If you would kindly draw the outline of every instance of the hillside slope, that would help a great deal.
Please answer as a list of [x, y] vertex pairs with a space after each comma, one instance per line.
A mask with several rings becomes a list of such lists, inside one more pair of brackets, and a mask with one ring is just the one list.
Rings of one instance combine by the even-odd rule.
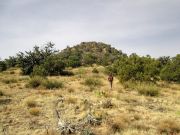
[[83, 42], [79, 44], [72, 47], [68, 47], [60, 52], [59, 54], [68, 64], [69, 62], [69, 66], [76, 67], [83, 65], [90, 65], [95, 63], [97, 64], [104, 65], [108, 65], [113, 63], [117, 58], [121, 56], [125, 55], [127, 54], [121, 53], [123, 52], [112, 47], [111, 46], [104, 43], [98, 42]]

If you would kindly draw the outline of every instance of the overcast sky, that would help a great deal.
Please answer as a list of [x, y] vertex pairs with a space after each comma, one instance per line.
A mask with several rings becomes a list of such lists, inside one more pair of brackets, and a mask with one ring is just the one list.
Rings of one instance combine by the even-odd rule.
[[67, 45], [71, 46], [84, 41], [94, 41], [107, 43], [128, 54], [135, 52], [140, 55], [145, 55], [149, 54], [154, 57], [157, 57], [165, 55], [174, 56], [180, 52], [180, 0], [0, 0], [0, 57], [5, 58], [11, 55], [15, 55], [17, 52], [31, 49], [35, 45], [42, 45], [47, 42], [51, 41], [56, 44], [56, 48], [60, 50], [65, 48]]

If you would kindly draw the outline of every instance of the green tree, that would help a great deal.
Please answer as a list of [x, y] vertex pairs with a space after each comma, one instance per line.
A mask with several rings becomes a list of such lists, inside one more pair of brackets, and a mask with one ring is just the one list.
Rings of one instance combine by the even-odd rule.
[[49, 75], [60, 75], [63, 71], [65, 68], [65, 64], [61, 58], [59, 57], [57, 56], [59, 55], [52, 55], [48, 57], [45, 61], [42, 66], [48, 74]]
[[7, 67], [7, 68], [14, 67], [17, 65], [17, 58], [15, 57], [11, 57], [11, 56], [7, 59], [5, 59], [5, 60]]
[[128, 80], [137, 81], [156, 81], [158, 79], [159, 71], [158, 66], [158, 62], [154, 59], [149, 56], [143, 57], [141, 57], [135, 54], [133, 54], [128, 57], [120, 57], [118, 61], [116, 63], [115, 61], [114, 67], [116, 70], [120, 80], [123, 81], [130, 81]]
[[48, 57], [56, 52], [58, 52], [53, 48], [54, 46], [54, 44], [50, 42], [46, 44], [44, 48], [40, 49], [40, 47], [36, 46], [33, 48], [33, 51], [26, 51], [25, 53], [19, 52], [17, 56], [18, 60], [18, 64], [22, 69], [23, 74], [26, 75], [30, 75], [33, 71], [33, 69], [35, 66], [43, 64]]
[[169, 81], [171, 81], [180, 82], [180, 55], [179, 53], [176, 57], [172, 58], [172, 59], [161, 71], [160, 75], [162, 80]]
[[0, 61], [0, 72], [5, 71], [7, 68], [5, 61]]

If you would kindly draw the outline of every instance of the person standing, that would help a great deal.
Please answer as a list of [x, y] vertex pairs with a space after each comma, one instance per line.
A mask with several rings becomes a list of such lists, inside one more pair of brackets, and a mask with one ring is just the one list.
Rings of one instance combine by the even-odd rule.
[[110, 82], [110, 86], [112, 90], [113, 81], [113, 77], [112, 72], [110, 75], [109, 73], [108, 80]]

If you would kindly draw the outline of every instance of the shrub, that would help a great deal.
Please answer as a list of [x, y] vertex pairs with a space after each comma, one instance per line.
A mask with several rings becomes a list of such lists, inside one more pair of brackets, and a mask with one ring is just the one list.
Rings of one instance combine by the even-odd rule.
[[86, 85], [92, 87], [101, 86], [102, 84], [102, 82], [98, 79], [91, 78], [87, 78], [84, 83]]
[[35, 76], [31, 78], [28, 83], [27, 86], [31, 88], [36, 88], [40, 86], [45, 79], [45, 78], [39, 76]]
[[127, 128], [128, 124], [129, 124], [129, 120], [127, 116], [125, 115], [119, 115], [112, 117], [109, 121], [110, 129], [112, 133], [115, 133], [120, 132]]
[[81, 135], [96, 135], [89, 129], [84, 129], [81, 133]]
[[150, 96], [158, 96], [160, 91], [159, 87], [156, 86], [156, 85], [152, 83], [143, 82], [139, 82], [127, 81], [129, 82], [124, 82], [123, 85], [124, 87], [130, 89], [139, 91], [138, 92], [138, 93], [143, 95]]
[[152, 84], [140, 84], [136, 86], [137, 89], [140, 94], [148, 96], [158, 96], [159, 94], [159, 89], [156, 85]]
[[53, 89], [58, 88], [62, 88], [63, 86], [62, 82], [59, 82], [54, 80], [52, 81], [48, 80], [44, 80], [42, 85], [47, 89]]
[[162, 134], [162, 133], [169, 134], [175, 134], [178, 133], [176, 134], [180, 133], [180, 125], [179, 127], [180, 123], [175, 120], [171, 119], [168, 119], [160, 121], [157, 128], [158, 132]]
[[15, 71], [11, 71], [8, 73], [12, 74], [15, 74]]
[[112, 100], [107, 99], [109, 100], [105, 100], [102, 104], [102, 107], [105, 108], [112, 108], [113, 106], [112, 102], [110, 101]]
[[0, 61], [0, 72], [5, 71], [7, 68], [7, 66], [5, 62], [4, 61]]
[[38, 116], [40, 113], [40, 109], [35, 107], [36, 108], [31, 108], [30, 107], [29, 112], [31, 115]]
[[45, 47], [41, 49], [40, 47], [36, 46], [34, 47], [32, 51], [27, 51], [24, 53], [20, 52], [17, 56], [17, 61], [20, 68], [21, 66], [22, 72], [25, 75], [29, 75], [33, 72], [33, 68], [36, 66], [40, 65], [44, 63], [46, 59], [56, 52], [58, 52], [53, 48], [54, 46], [54, 44], [50, 42], [48, 43], [47, 43]]
[[96, 69], [98, 68], [93, 68], [92, 73], [98, 73], [100, 72]]
[[60, 75], [62, 73], [65, 68], [65, 64], [61, 58], [62, 57], [60, 57], [57, 55], [52, 55], [48, 57], [42, 65], [42, 66], [48, 74], [49, 75]]
[[47, 76], [48, 74], [44, 67], [41, 65], [39, 66], [35, 66], [33, 69], [32, 76]]
[[173, 58], [172, 59], [168, 64], [167, 63], [161, 71], [160, 76], [162, 80], [169, 81], [180, 82], [180, 54], [175, 57]]
[[143, 57], [141, 57], [135, 54], [133, 54], [128, 57], [120, 57], [118, 61], [115, 62], [113, 66], [116, 69], [114, 69], [117, 73], [121, 82], [132, 80], [133, 81], [150, 81], [156, 82], [154, 81], [158, 80], [159, 72], [159, 66], [158, 68], [159, 63], [158, 61], [154, 59], [149, 56]]
[[31, 108], [34, 107], [38, 106], [37, 105], [36, 101], [35, 101], [31, 99], [30, 99], [26, 101], [27, 106]]
[[65, 76], [73, 76], [75, 74], [73, 72], [69, 71], [62, 71], [60, 74], [60, 75]]
[[0, 96], [4, 96], [5, 95], [3, 91], [1, 89], [0, 91]]

